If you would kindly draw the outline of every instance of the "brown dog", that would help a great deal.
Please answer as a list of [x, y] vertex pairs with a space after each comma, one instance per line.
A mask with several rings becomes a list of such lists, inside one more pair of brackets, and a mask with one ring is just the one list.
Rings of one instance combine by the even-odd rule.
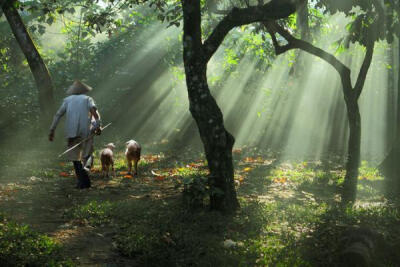
[[134, 162], [134, 166], [135, 170], [134, 175], [137, 175], [138, 171], [137, 169], [138, 161], [140, 160], [141, 148], [140, 144], [134, 140], [128, 140], [130, 141], [126, 142], [126, 149], [125, 153], [129, 168], [129, 173], [133, 172], [132, 171], [132, 161]]
[[110, 143], [106, 145], [106, 148], [101, 151], [100, 158], [102, 166], [102, 171], [103, 177], [106, 176], [108, 177], [109, 176], [109, 172], [110, 164], [115, 177], [114, 165], [113, 154], [113, 150], [115, 147], [116, 146], [112, 143]]

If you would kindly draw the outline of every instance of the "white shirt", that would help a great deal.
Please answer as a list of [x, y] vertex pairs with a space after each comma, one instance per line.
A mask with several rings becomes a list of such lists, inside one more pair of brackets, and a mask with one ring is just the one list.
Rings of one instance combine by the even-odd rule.
[[64, 114], [66, 114], [65, 129], [65, 134], [67, 138], [80, 137], [84, 138], [88, 136], [90, 132], [90, 120], [91, 122], [90, 109], [96, 107], [93, 99], [89, 96], [82, 94], [78, 95], [71, 95], [65, 98], [61, 106], [55, 115], [50, 130], [55, 130], [59, 121]]

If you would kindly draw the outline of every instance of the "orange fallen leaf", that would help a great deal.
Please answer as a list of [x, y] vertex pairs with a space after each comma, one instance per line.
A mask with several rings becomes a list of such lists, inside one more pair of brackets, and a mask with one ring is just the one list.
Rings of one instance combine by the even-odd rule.
[[273, 180], [275, 184], [276, 183], [282, 183], [283, 184], [287, 182], [287, 179], [284, 177], [280, 177], [282, 178], [276, 178]]
[[257, 162], [257, 159], [256, 159], [252, 157], [246, 157], [245, 159], [244, 157], [244, 162], [246, 162], [250, 163]]
[[156, 176], [155, 179], [159, 181], [163, 181], [164, 180], [166, 176]]
[[69, 177], [70, 176], [69, 173], [65, 172], [60, 172], [60, 174], [59, 175], [63, 177]]
[[134, 177], [131, 175], [125, 175], [122, 177], [130, 179]]
[[160, 160], [160, 156], [158, 155], [154, 155], [148, 154], [150, 155], [144, 155], [143, 158], [145, 161], [152, 163], [156, 161]]
[[126, 171], [122, 171], [118, 173], [121, 175], [127, 175], [129, 173]]
[[242, 149], [234, 149], [232, 152], [235, 154], [240, 154], [242, 151]]

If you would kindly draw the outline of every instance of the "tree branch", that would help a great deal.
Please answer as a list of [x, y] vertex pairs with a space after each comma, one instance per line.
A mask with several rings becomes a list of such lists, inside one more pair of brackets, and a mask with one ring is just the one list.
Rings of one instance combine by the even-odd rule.
[[268, 31], [273, 34], [278, 33], [284, 38], [285, 38], [288, 44], [284, 46], [280, 46], [276, 40], [276, 37], [272, 37], [274, 46], [277, 54], [283, 53], [291, 49], [297, 48], [309, 53], [322, 59], [334, 67], [338, 72], [341, 76], [344, 75], [350, 74], [350, 69], [346, 66], [333, 55], [305, 41], [298, 39], [294, 37], [284, 28], [274, 21], [269, 21], [266, 25], [269, 30]]
[[299, 4], [306, 0], [272, 0], [266, 4], [259, 6], [255, 6], [244, 8], [234, 8], [220, 21], [211, 34], [203, 44], [203, 58], [207, 63], [216, 51], [228, 33], [235, 27], [256, 22], [285, 18], [295, 12]]
[[219, 15], [227, 15], [231, 12], [229, 10], [225, 10], [215, 9], [216, 10], [212, 10], [211, 13]]
[[370, 33], [366, 46], [366, 54], [363, 61], [362, 65], [360, 69], [354, 89], [356, 94], [357, 99], [358, 99], [363, 89], [368, 71], [371, 64], [374, 49], [375, 41], [377, 38], [377, 27], [381, 27], [385, 27], [386, 22], [385, 19], [385, 13], [383, 8], [380, 2], [376, 0], [372, 0], [373, 3], [378, 14], [378, 19], [375, 23], [379, 24], [371, 29], [369, 33]]
[[355, 90], [357, 99], [358, 99], [363, 89], [366, 78], [370, 65], [372, 61], [372, 57], [374, 48], [375, 41], [369, 41], [366, 48], [367, 48], [366, 54], [363, 61], [362, 65], [360, 69], [354, 89]]

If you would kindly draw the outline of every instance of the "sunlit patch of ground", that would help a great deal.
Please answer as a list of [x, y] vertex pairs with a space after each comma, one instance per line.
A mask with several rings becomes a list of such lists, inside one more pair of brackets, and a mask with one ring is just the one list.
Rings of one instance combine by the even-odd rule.
[[[139, 164], [139, 176], [128, 175], [123, 153], [115, 153], [115, 176], [111, 172], [109, 177], [103, 177], [98, 159], [91, 173], [92, 188], [85, 190], [74, 189], [76, 181], [71, 165], [60, 162], [38, 169], [34, 169], [26, 176], [16, 177], [14, 182], [0, 183], [0, 209], [17, 222], [30, 224], [35, 230], [46, 234], [62, 243], [67, 254], [76, 264], [83, 265], [115, 264], [124, 266], [157, 265], [156, 261], [174, 265], [206, 264], [210, 262], [215, 266], [230, 266], [234, 264], [271, 266], [279, 264], [283, 266], [301, 266], [337, 263], [339, 238], [346, 227], [363, 224], [378, 230], [384, 235], [393, 230], [391, 226], [400, 223], [400, 217], [383, 196], [381, 188], [383, 179], [376, 170], [363, 161], [360, 171], [357, 203], [353, 209], [347, 209], [342, 212], [337, 211], [344, 172], [339, 164], [319, 162], [280, 162], [271, 154], [252, 148], [243, 148], [234, 150], [235, 183], [242, 208], [233, 216], [212, 212], [201, 206], [193, 211], [183, 192], [189, 188], [195, 188], [185, 195], [196, 198], [206, 205], [208, 185], [204, 182], [208, 172], [203, 154], [189, 149], [179, 154], [169, 151], [144, 155]], [[400, 245], [400, 239], [392, 236], [385, 239], [393, 243], [393, 247]], [[314, 256], [309, 255], [310, 246], [318, 249]]]

